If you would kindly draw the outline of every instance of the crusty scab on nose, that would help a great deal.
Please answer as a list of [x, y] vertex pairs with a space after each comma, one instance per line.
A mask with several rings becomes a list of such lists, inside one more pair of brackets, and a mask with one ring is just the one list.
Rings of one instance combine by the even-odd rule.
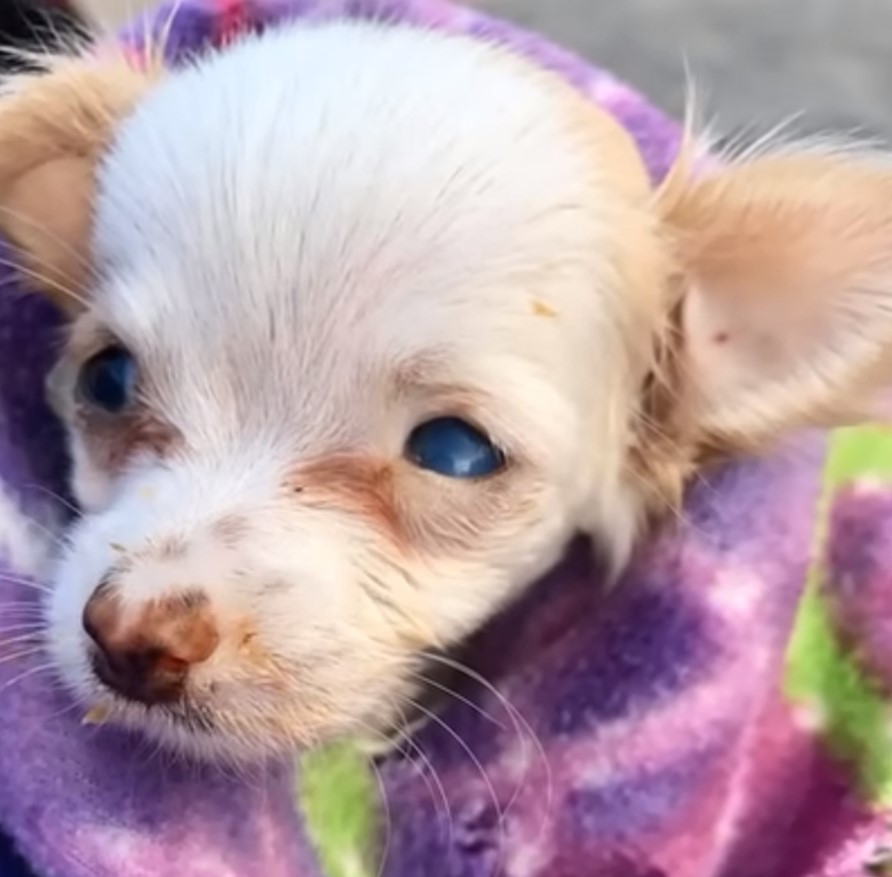
[[168, 647], [190, 663], [206, 660], [213, 652], [220, 639], [208, 596], [204, 592], [195, 589], [185, 590], [177, 594], [143, 602], [134, 606], [126, 606], [114, 572], [104, 578], [88, 600], [83, 613], [84, 627], [88, 634], [104, 648], [113, 648], [151, 641], [160, 646]]
[[190, 590], [131, 606], [125, 605], [114, 572], [105, 577], [89, 599], [83, 613], [83, 628], [94, 642], [93, 667], [100, 680], [113, 690], [130, 699], [148, 703], [176, 700], [183, 695], [189, 673], [194, 666], [208, 660], [214, 653], [222, 639], [206, 593]]

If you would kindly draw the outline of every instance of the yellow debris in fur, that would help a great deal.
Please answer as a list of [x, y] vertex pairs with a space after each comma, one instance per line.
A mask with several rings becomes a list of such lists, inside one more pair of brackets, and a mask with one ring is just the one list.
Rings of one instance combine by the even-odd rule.
[[536, 316], [553, 318], [557, 316], [557, 311], [548, 304], [538, 299], [534, 299], [532, 302], [532, 306], [533, 312]]
[[103, 725], [107, 720], [109, 715], [109, 711], [108, 707], [101, 705], [96, 705], [89, 710], [84, 716], [82, 720], [82, 725]]

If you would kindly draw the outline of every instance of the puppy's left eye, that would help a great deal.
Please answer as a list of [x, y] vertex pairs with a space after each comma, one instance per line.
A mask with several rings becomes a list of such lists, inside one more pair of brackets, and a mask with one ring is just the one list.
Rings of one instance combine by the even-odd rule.
[[491, 475], [503, 468], [505, 464], [504, 454], [481, 431], [462, 420], [451, 416], [428, 421], [415, 428], [409, 437], [406, 446], [406, 457], [420, 468], [451, 478], [472, 479]]
[[120, 414], [130, 403], [134, 391], [136, 379], [136, 366], [133, 356], [122, 347], [114, 345], [106, 348], [95, 355], [84, 364], [78, 377], [78, 389], [82, 398], [90, 405], [109, 414]]

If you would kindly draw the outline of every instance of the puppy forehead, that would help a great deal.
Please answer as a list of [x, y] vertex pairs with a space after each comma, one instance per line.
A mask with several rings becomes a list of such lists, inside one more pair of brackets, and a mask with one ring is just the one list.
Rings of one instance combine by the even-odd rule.
[[[375, 307], [409, 306], [416, 297], [452, 309], [469, 292], [502, 296], [522, 277], [529, 284], [546, 279], [550, 265], [592, 267], [609, 234], [609, 186], [589, 148], [594, 140], [579, 122], [586, 103], [555, 79], [495, 48], [468, 40], [406, 28], [344, 23], [312, 27], [296, 26], [256, 37], [192, 68], [171, 75], [125, 121], [100, 174], [95, 243], [100, 269], [132, 278], [128, 296], [138, 301], [145, 320], [155, 312], [160, 321], [195, 310], [247, 326], [266, 309], [303, 323], [335, 313], [348, 324]], [[139, 284], [164, 286], [143, 296]]]

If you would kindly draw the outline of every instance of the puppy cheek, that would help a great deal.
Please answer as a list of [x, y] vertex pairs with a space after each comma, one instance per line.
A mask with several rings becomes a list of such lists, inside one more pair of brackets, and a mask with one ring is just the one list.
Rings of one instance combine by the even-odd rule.
[[112, 478], [106, 467], [99, 464], [91, 452], [82, 430], [78, 425], [77, 410], [73, 400], [74, 368], [68, 359], [63, 359], [52, 370], [46, 382], [46, 397], [51, 410], [65, 424], [71, 469], [69, 483], [74, 496], [83, 511], [96, 512], [105, 509], [111, 500]]
[[96, 513], [107, 508], [112, 498], [114, 481], [110, 473], [96, 461], [83, 437], [78, 432], [71, 432], [69, 442], [69, 450], [71, 458], [71, 485], [74, 496], [82, 510], [87, 513]]
[[90, 520], [84, 518], [75, 523], [66, 548], [57, 559], [51, 579], [51, 588], [44, 603], [44, 618], [47, 629], [47, 643], [56, 673], [69, 689], [82, 699], [95, 691], [95, 681], [91, 672], [86, 648], [87, 637], [82, 625], [82, 615], [85, 604], [108, 565], [108, 543]]

